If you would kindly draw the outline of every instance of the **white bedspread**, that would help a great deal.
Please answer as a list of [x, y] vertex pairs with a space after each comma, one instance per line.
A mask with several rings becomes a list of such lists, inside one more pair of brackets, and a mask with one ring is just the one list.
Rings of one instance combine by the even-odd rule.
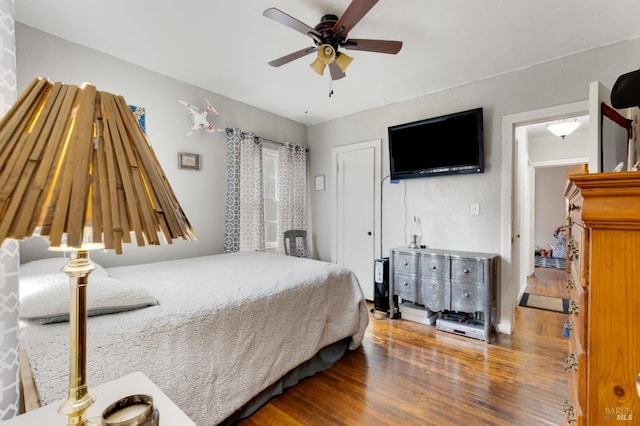
[[[343, 267], [325, 262], [253, 252], [243, 252], [108, 269], [109, 275], [133, 285], [145, 286], [159, 301], [159, 305], [129, 312], [88, 318], [88, 382], [90, 387], [138, 370], [142, 371], [199, 425], [213, 425], [219, 423], [261, 391], [293, 368], [312, 357], [322, 347], [349, 336], [353, 339], [350, 348], [355, 349], [361, 344], [368, 321], [367, 307], [360, 287], [354, 275]], [[25, 327], [23, 335], [41, 402], [45, 404], [65, 397], [68, 384], [68, 323]], [[105, 405], [112, 401], [99, 401]]]

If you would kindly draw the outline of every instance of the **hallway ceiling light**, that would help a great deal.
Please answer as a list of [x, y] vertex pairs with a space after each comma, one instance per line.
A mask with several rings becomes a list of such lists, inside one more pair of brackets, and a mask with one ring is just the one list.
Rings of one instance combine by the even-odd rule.
[[556, 123], [550, 123], [546, 125], [548, 130], [555, 135], [560, 137], [564, 140], [566, 136], [567, 136], [577, 129], [580, 125], [576, 117], [571, 119], [564, 119], [560, 120]]

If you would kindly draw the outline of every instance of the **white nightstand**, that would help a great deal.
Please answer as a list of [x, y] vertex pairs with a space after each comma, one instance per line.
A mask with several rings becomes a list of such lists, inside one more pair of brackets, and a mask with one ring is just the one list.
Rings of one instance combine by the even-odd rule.
[[[147, 394], [153, 397], [154, 404], [159, 410], [161, 426], [197, 426], [194, 422], [177, 406], [148, 378], [142, 372], [136, 372], [129, 375], [89, 389], [90, 393], [95, 396], [96, 402], [87, 410], [88, 418], [100, 417], [104, 409], [110, 404], [123, 397], [134, 394]], [[20, 426], [49, 425], [54, 426], [58, 425], [63, 426], [67, 424], [67, 417], [58, 413], [57, 409], [63, 401], [61, 400], [1, 423], [3, 425]]]

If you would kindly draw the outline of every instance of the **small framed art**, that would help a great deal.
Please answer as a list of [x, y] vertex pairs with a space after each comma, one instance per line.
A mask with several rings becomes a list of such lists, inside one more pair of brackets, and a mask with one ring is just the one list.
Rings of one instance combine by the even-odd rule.
[[178, 155], [178, 168], [183, 169], [200, 170], [201, 159], [200, 158], [200, 154], [193, 153], [179, 152]]

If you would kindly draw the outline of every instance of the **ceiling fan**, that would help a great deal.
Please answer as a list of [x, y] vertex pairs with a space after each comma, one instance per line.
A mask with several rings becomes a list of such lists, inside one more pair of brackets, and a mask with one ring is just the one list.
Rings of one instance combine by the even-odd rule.
[[318, 24], [313, 28], [276, 8], [270, 8], [264, 11], [263, 16], [267, 17], [299, 32], [309, 37], [314, 41], [315, 45], [294, 52], [269, 62], [271, 66], [277, 67], [317, 51], [317, 57], [309, 66], [316, 72], [322, 76], [328, 64], [332, 80], [336, 80], [345, 77], [345, 71], [353, 59], [344, 53], [339, 51], [340, 48], [391, 54], [397, 54], [403, 46], [401, 41], [365, 39], [347, 39], [348, 33], [369, 11], [379, 0], [353, 0], [341, 17], [331, 14], [324, 15]]

